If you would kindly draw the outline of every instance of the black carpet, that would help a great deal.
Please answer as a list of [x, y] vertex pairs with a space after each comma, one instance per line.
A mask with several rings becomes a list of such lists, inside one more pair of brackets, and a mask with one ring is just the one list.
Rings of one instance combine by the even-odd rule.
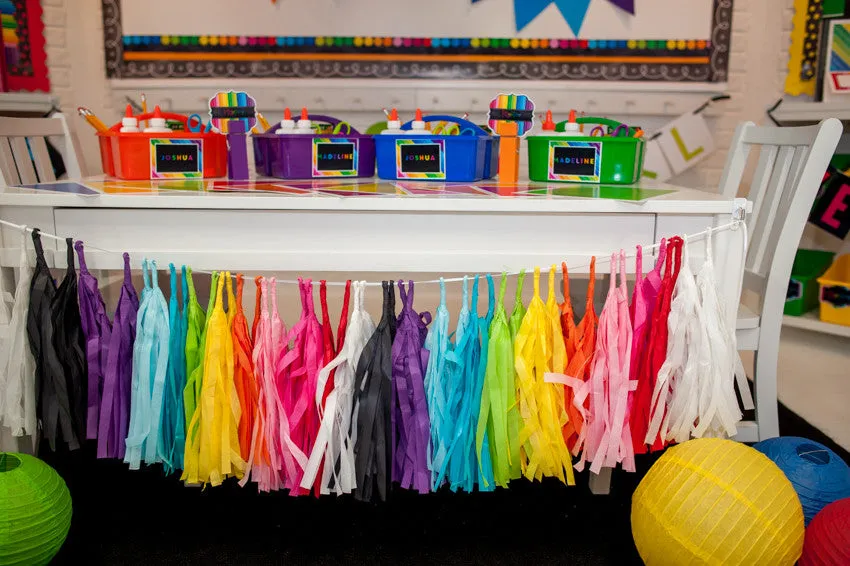
[[[638, 457], [636, 474], [614, 471], [611, 496], [591, 496], [587, 486], [587, 472], [577, 474], [576, 486], [568, 488], [556, 481], [512, 483], [510, 488], [492, 493], [456, 494], [445, 492], [423, 496], [396, 489], [384, 504], [363, 504], [349, 497], [291, 498], [281, 494], [259, 495], [254, 487], [242, 488], [232, 482], [213, 489], [186, 488], [175, 478], [163, 478], [160, 467], [132, 472], [117, 461], [95, 459], [92, 441], [81, 453], [41, 455], [65, 478], [75, 504], [71, 532], [56, 561], [61, 564], [387, 564], [618, 564], [641, 564], [631, 536], [630, 503], [633, 491], [658, 455]], [[791, 411], [780, 404], [780, 433], [821, 441], [850, 463], [850, 454]]]

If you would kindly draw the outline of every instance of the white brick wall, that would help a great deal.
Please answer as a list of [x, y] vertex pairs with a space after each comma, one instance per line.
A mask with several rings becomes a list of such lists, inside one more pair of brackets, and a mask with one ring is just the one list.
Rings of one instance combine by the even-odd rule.
[[745, 121], [769, 123], [765, 110], [775, 103], [782, 95], [787, 68], [793, 12], [793, 0], [735, 0], [734, 4], [728, 88], [731, 100], [719, 102], [717, 108], [723, 112], [714, 122], [717, 150], [710, 158], [698, 165], [695, 172], [682, 174], [696, 186], [717, 187], [734, 131], [738, 123]]
[[[729, 93], [733, 98], [718, 104], [717, 109], [723, 112], [713, 123], [718, 151], [708, 159], [676, 180], [686, 185], [700, 187], [717, 187], [733, 132], [739, 122], [749, 120], [759, 123], [767, 122], [765, 110], [781, 96], [786, 69], [794, 0], [735, 0], [730, 59]], [[62, 107], [70, 116], [70, 123], [80, 126], [86, 160], [92, 170], [99, 170], [99, 155], [93, 138], [76, 117], [75, 108], [84, 104], [108, 121], [115, 119], [119, 114], [112, 104], [108, 82], [105, 78], [100, 0], [42, 0], [50, 77], [54, 94], [60, 97]]]
[[108, 120], [112, 119], [111, 103], [108, 83], [105, 77], [103, 50], [101, 9], [100, 0], [42, 0], [48, 70], [53, 94], [59, 97], [62, 109], [68, 116], [71, 127], [79, 131], [85, 161], [89, 167], [89, 171], [95, 173], [100, 171], [100, 160], [97, 146], [88, 126], [77, 117], [76, 108], [82, 105], [90, 107], [94, 112]]

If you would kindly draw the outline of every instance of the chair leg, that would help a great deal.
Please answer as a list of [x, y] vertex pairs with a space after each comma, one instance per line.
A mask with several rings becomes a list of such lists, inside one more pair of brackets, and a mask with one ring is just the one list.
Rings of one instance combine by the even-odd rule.
[[759, 440], [763, 440], [779, 436], [777, 379], [778, 357], [778, 339], [774, 342], [769, 344], [762, 343], [760, 349], [755, 352], [754, 367], [755, 409]]

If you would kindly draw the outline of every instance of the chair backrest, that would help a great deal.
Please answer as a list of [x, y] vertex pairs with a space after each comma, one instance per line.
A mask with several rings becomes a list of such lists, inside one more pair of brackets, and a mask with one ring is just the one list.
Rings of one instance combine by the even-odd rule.
[[759, 146], [760, 153], [747, 197], [753, 204], [753, 210], [747, 221], [751, 241], [746, 256], [744, 286], [760, 295], [762, 323], [780, 324], [788, 284], [795, 255], [812, 206], [830, 161], [840, 139], [843, 129], [841, 122], [833, 117], [813, 126], [799, 127], [759, 127], [749, 121], [738, 126], [720, 184], [721, 192], [729, 198], [737, 196], [752, 147]]
[[0, 183], [3, 187], [7, 185], [26, 184], [55, 181], [56, 179], [49, 156], [45, 137], [62, 138], [61, 147], [58, 148], [63, 157], [68, 178], [77, 180], [83, 176], [77, 153], [76, 143], [63, 114], [58, 113], [48, 118], [28, 118], [0, 117]]

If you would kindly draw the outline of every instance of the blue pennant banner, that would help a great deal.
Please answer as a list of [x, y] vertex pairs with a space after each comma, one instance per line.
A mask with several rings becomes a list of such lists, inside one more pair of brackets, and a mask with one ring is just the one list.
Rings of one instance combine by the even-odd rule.
[[565, 19], [567, 23], [575, 35], [578, 35], [591, 0], [514, 0], [514, 7], [516, 27], [517, 31], [521, 31], [525, 27], [541, 13], [551, 4], [555, 4]]
[[[583, 23], [591, 0], [514, 0], [515, 23], [517, 31], [521, 31], [550, 5], [554, 3], [575, 35], [578, 36]], [[607, 0], [612, 4], [633, 15], [635, 14], [634, 0]], [[474, 5], [482, 0], [470, 0]]]

